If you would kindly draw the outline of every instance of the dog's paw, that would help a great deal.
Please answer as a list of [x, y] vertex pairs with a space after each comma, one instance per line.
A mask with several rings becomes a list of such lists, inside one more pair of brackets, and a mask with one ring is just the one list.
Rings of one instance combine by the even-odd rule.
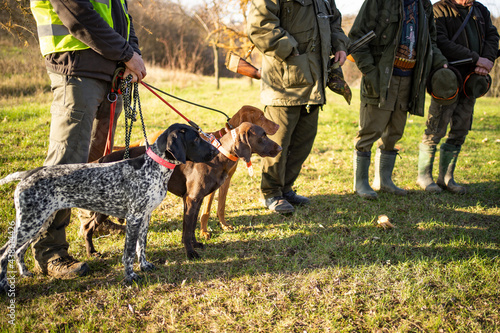
[[200, 255], [195, 251], [191, 251], [187, 253], [187, 257], [189, 260], [193, 260], [201, 258], [200, 257]]
[[99, 252], [95, 251], [87, 254], [88, 256], [89, 257], [100, 258], [104, 257], [102, 256], [104, 255]]
[[0, 282], [0, 294], [3, 293], [7, 294], [9, 292], [10, 288], [9, 284], [8, 284], [6, 279], [1, 281]]
[[211, 237], [211, 233], [204, 231], [200, 231], [200, 237], [206, 240], [209, 240]]
[[21, 276], [28, 278], [28, 277], [32, 277], [34, 276], [33, 273], [29, 272], [31, 271], [25, 270], [27, 271], [23, 271], [21, 274]]
[[221, 228], [225, 231], [234, 230], [234, 227], [232, 225], [228, 224], [221, 224]]
[[193, 242], [193, 247], [196, 248], [200, 249], [204, 249], [204, 244], [199, 242]]
[[141, 277], [135, 273], [134, 272], [126, 276], [125, 277], [124, 282], [127, 284], [131, 284], [135, 282], [137, 282], [141, 280]]
[[156, 268], [155, 265], [147, 261], [143, 261], [145, 262], [141, 263], [140, 268], [141, 266], [141, 271], [150, 271], [155, 269]]

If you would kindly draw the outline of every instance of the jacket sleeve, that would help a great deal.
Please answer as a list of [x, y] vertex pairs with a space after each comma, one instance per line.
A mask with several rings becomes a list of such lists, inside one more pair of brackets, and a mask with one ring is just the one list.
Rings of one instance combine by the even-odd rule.
[[109, 25], [94, 9], [89, 0], [50, 0], [53, 7], [62, 22], [73, 36], [77, 38], [103, 57], [115, 61], [127, 61], [132, 58], [134, 50], [127, 40], [113, 29]]
[[490, 60], [494, 62], [497, 57], [497, 53], [499, 49], [499, 34], [496, 27], [495, 27], [492, 22], [490, 13], [485, 6], [482, 11], [485, 22], [485, 43], [482, 52], [481, 56]]
[[294, 50], [297, 50], [298, 43], [289, 33], [280, 26], [280, 20], [278, 15], [280, 7], [279, 0], [255, 0], [251, 2], [247, 25], [249, 38], [263, 54], [274, 57], [283, 62]]
[[347, 52], [347, 50], [350, 44], [350, 40], [349, 39], [344, 32], [342, 28], [342, 17], [340, 12], [336, 6], [335, 1], [331, 0], [330, 5], [333, 13], [333, 17], [330, 21], [330, 25], [332, 34], [331, 35], [332, 37], [331, 44], [334, 52], [343, 51]]
[[[358, 13], [349, 34], [349, 38], [353, 41], [357, 40], [372, 30], [375, 31], [378, 13], [378, 9], [377, 0], [365, 0]], [[357, 52], [352, 54], [352, 56], [355, 60], [357, 66], [364, 75], [376, 69], [374, 59], [370, 51], [370, 47], [369, 44], [359, 49]]]
[[448, 62], [446, 58], [438, 47], [437, 44], [437, 32], [436, 23], [434, 19], [434, 15], [432, 7], [429, 1], [428, 7], [426, 7], [426, 14], [428, 18], [429, 34], [430, 41], [432, 49], [432, 68], [436, 68], [441, 67]]

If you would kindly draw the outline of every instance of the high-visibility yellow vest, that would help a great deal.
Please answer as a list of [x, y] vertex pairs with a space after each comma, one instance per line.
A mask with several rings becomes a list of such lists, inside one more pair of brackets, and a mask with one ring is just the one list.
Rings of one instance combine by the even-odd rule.
[[[70, 34], [68, 28], [62, 23], [51, 4], [49, 0], [31, 0], [31, 10], [37, 23], [37, 28], [40, 46], [43, 56], [53, 53], [89, 49], [87, 45]], [[89, 0], [93, 7], [108, 24], [113, 28], [114, 24], [112, 18], [112, 11], [111, 4], [112, 0]], [[129, 39], [131, 26], [130, 22], [130, 18], [126, 9], [125, 0], [120, 0], [121, 4], [127, 20], [127, 40]]]

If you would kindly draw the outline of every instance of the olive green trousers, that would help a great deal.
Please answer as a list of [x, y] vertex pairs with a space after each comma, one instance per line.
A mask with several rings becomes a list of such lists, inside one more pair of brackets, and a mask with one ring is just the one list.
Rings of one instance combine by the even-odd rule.
[[316, 105], [309, 107], [303, 106], [288, 106], [284, 107], [266, 106], [265, 111], [266, 117], [276, 123], [280, 126], [276, 134], [269, 137], [282, 147], [282, 152], [273, 158], [269, 157], [263, 158], [263, 164], [261, 184], [261, 190], [264, 198], [271, 198], [290, 191], [295, 181], [299, 175], [303, 164], [311, 151], [317, 131], [318, 123], [318, 118], [320, 106]]
[[385, 151], [394, 151], [396, 143], [402, 138], [406, 123], [409, 106], [409, 98], [411, 90], [411, 77], [406, 77], [392, 76], [391, 81], [386, 102], [383, 108], [374, 105], [366, 104], [362, 104], [360, 108], [360, 117], [359, 130], [356, 139], [355, 147], [357, 151], [366, 152], [371, 151], [373, 144], [378, 141], [378, 148]]

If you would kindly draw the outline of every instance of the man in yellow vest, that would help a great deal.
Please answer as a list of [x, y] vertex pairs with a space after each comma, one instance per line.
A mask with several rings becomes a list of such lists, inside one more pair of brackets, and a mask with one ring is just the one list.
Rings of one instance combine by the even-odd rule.
[[[43, 165], [51, 165], [75, 163], [84, 163], [101, 157], [104, 153], [110, 120], [110, 102], [107, 97], [110, 91], [112, 78], [116, 68], [121, 64], [125, 67], [124, 77], [131, 73], [133, 82], [140, 82], [146, 75], [146, 69], [140, 53], [131, 18], [128, 13], [126, 0], [75, 0], [71, 1], [51, 0], [31, 0], [31, 10], [36, 20], [40, 46], [50, 79], [54, 98], [51, 107], [51, 117], [50, 140], [47, 157]], [[69, 255], [65, 229], [69, 223], [71, 210], [59, 210], [53, 225], [33, 243], [33, 252], [35, 260], [35, 270], [57, 278], [70, 278], [86, 274], [90, 268], [86, 263], [78, 261]], [[116, 107], [115, 120], [120, 115], [122, 104], [120, 98]]]

